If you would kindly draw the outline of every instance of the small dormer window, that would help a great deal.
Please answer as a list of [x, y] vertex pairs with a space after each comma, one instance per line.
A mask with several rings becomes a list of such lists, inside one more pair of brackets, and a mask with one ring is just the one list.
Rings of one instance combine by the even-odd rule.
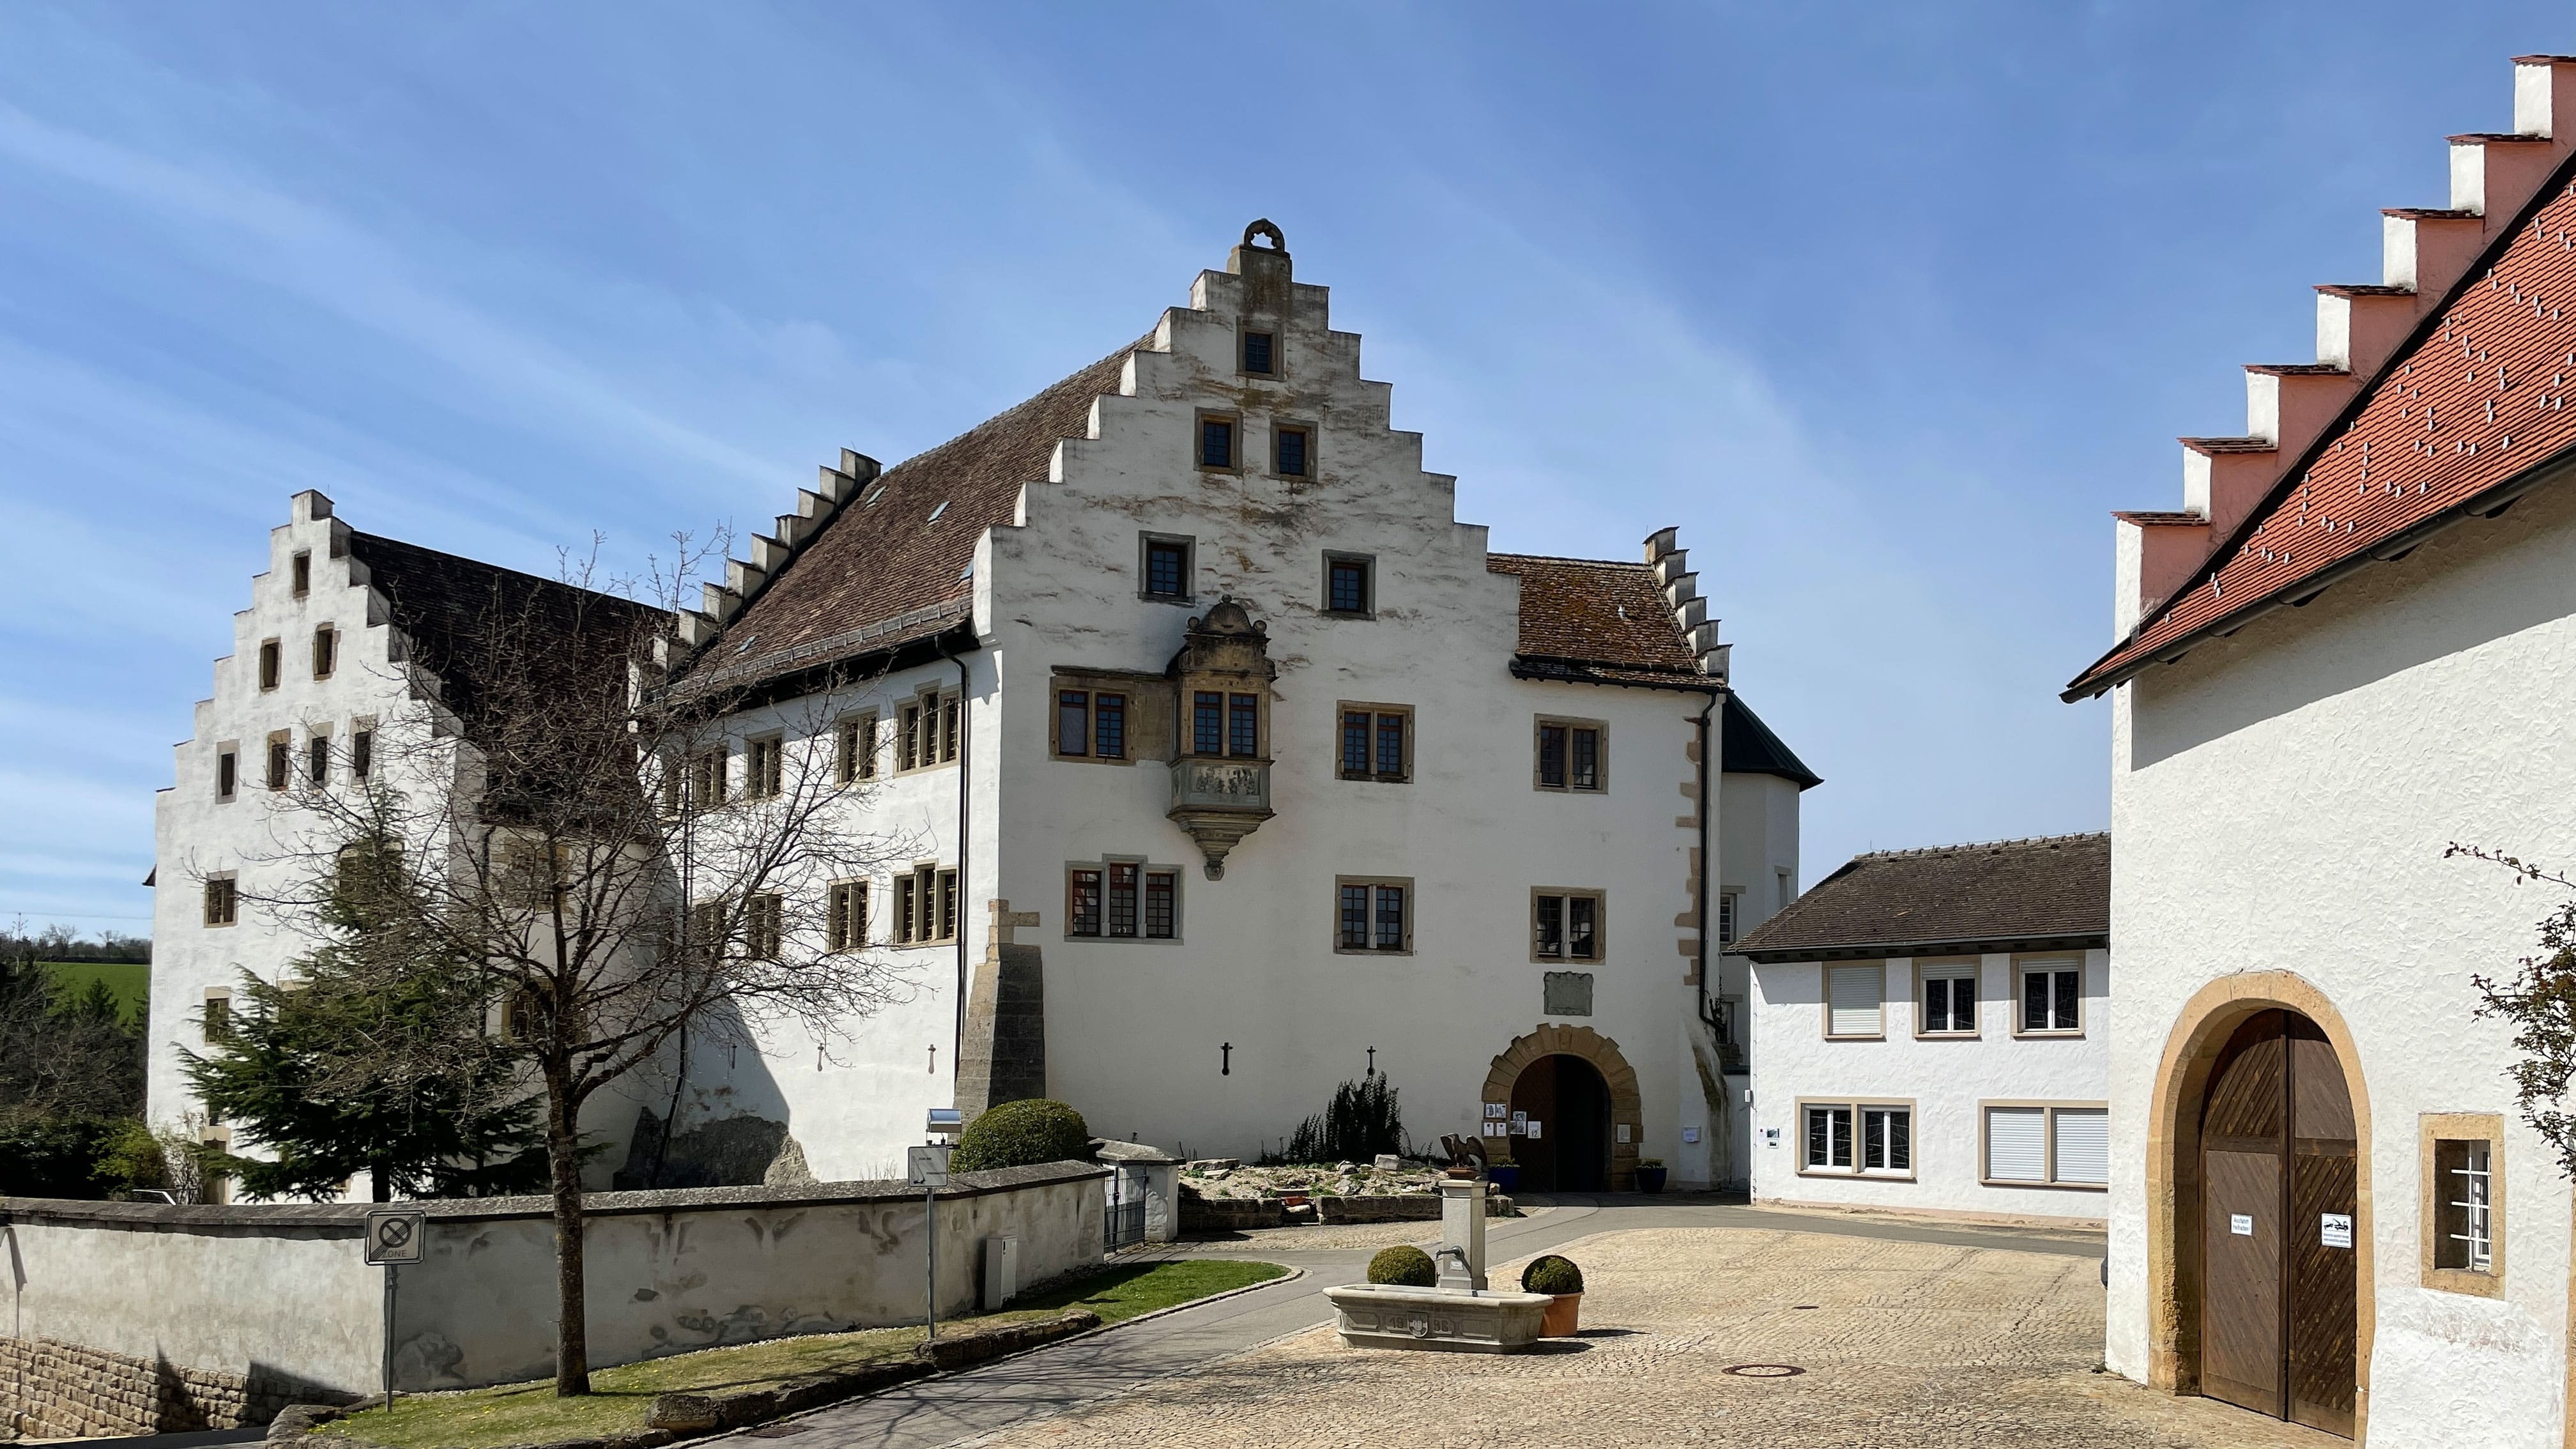
[[1274, 332], [1246, 330], [1242, 335], [1242, 371], [1248, 374], [1276, 375], [1276, 340]]
[[311, 555], [307, 552], [297, 552], [291, 558], [291, 580], [293, 596], [300, 598], [305, 597], [310, 593], [311, 579]]

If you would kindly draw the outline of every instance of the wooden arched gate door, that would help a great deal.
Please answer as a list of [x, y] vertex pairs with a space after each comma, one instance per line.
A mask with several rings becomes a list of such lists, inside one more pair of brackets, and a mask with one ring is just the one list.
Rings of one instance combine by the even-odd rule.
[[2199, 1375], [2205, 1395], [2348, 1437], [2353, 1432], [2357, 1332], [2355, 1119], [2345, 1080], [2331, 1044], [2308, 1017], [2278, 1009], [2260, 1012], [2239, 1028], [2219, 1055], [2204, 1102], [2201, 1131], [2202, 1308]]

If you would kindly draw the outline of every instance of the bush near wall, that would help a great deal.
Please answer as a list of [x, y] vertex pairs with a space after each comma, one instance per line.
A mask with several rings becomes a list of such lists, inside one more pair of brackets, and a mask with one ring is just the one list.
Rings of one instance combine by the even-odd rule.
[[1065, 1103], [1049, 1099], [1027, 1099], [996, 1105], [967, 1125], [950, 1162], [952, 1171], [983, 1171], [1087, 1158], [1091, 1136], [1080, 1113]]

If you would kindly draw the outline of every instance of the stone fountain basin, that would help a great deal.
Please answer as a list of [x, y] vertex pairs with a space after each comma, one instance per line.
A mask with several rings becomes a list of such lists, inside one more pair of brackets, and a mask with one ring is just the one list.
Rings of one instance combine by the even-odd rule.
[[1355, 1347], [1505, 1353], [1524, 1349], [1540, 1337], [1543, 1316], [1552, 1299], [1548, 1295], [1511, 1291], [1423, 1288], [1361, 1283], [1328, 1288], [1325, 1295], [1338, 1310], [1337, 1330], [1345, 1343]]

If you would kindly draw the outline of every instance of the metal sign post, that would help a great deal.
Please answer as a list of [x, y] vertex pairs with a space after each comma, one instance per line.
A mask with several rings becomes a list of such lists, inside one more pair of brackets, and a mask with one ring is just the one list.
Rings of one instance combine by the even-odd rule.
[[372, 1210], [366, 1217], [364, 1262], [385, 1267], [382, 1362], [382, 1378], [385, 1406], [389, 1414], [394, 1403], [393, 1363], [396, 1341], [398, 1266], [421, 1262], [426, 1234], [426, 1213], [417, 1209]]
[[[948, 1184], [950, 1158], [953, 1148], [949, 1143], [936, 1141], [927, 1145], [910, 1147], [907, 1154], [908, 1183], [925, 1191], [926, 1297], [925, 1332], [927, 1342], [936, 1342], [936, 1191]], [[933, 1138], [953, 1138], [962, 1132], [962, 1114], [955, 1108], [930, 1108], [928, 1114], [926, 1133]]]

